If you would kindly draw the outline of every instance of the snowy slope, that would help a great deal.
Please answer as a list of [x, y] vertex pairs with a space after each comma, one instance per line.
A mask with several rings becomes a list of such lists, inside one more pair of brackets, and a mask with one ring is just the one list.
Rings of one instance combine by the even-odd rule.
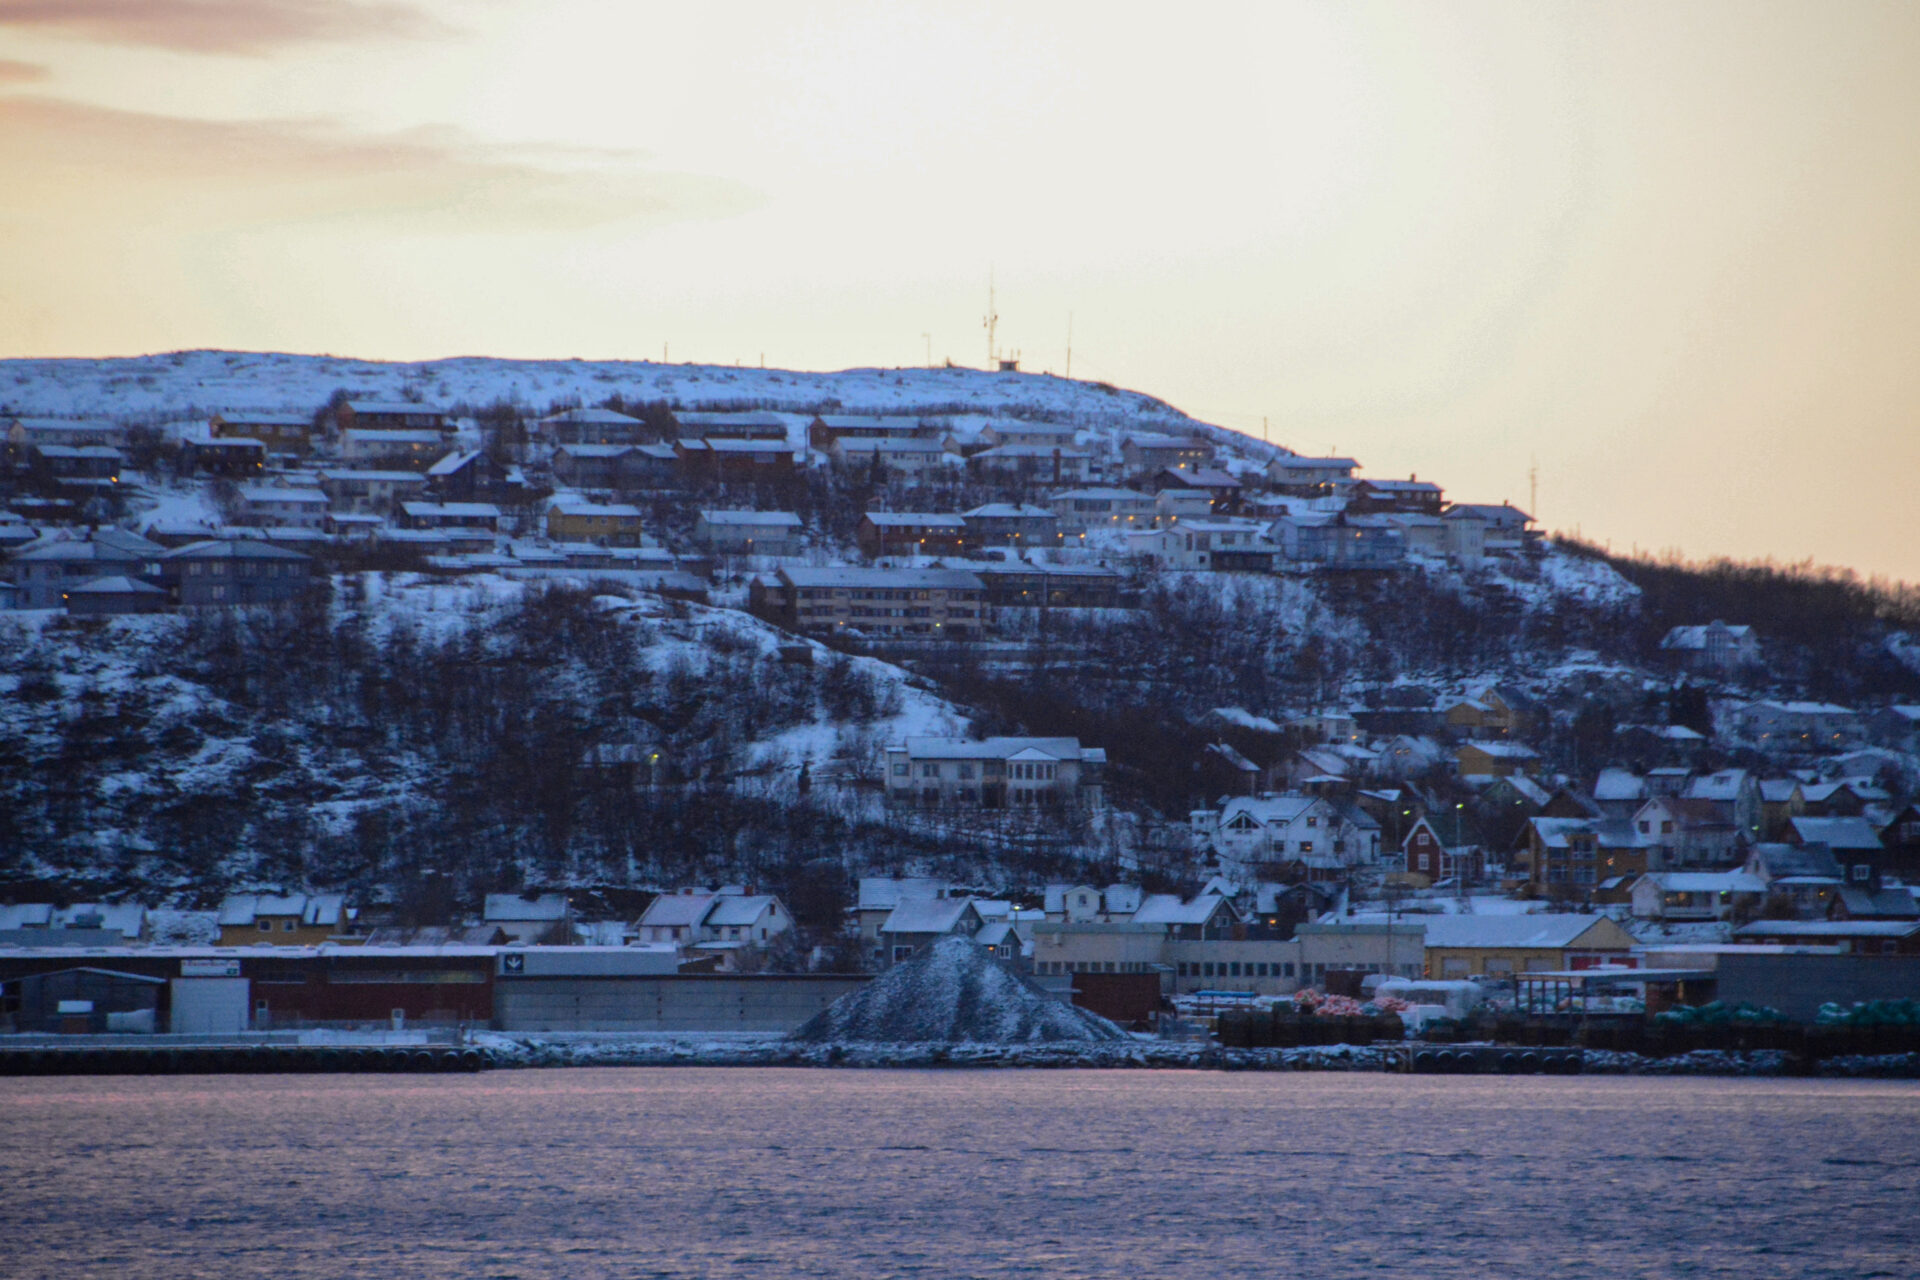
[[[1035, 416], [1094, 425], [1123, 423], [1139, 429], [1198, 431], [1203, 426], [1154, 398], [1098, 384], [1043, 375], [990, 373], [971, 369], [858, 369], [826, 373], [629, 361], [545, 361], [470, 357], [411, 363], [390, 363], [329, 356], [209, 351], [107, 359], [21, 359], [0, 361], [0, 411], [22, 415], [89, 417], [155, 422], [222, 411], [313, 412], [340, 389], [371, 397], [478, 406], [504, 400], [537, 410], [567, 402], [594, 404], [616, 394], [632, 400], [666, 400], [684, 407], [747, 407], [810, 413], [820, 410]], [[1260, 443], [1215, 427], [1206, 433], [1263, 453]]]

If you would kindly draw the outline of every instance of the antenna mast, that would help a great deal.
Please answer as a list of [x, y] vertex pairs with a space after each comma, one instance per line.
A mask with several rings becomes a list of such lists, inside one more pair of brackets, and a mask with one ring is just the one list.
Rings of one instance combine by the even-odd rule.
[[1071, 380], [1072, 333], [1073, 329], [1073, 312], [1070, 311], [1068, 317], [1065, 377]]
[[995, 287], [993, 274], [990, 269], [989, 296], [989, 305], [983, 322], [987, 332], [987, 340], [988, 356], [987, 366], [990, 371], [997, 365], [997, 345], [996, 336], [998, 316], [995, 304]]
[[1537, 497], [1538, 468], [1537, 456], [1530, 461], [1529, 478], [1529, 509], [1528, 513], [1536, 523], [1540, 520]]

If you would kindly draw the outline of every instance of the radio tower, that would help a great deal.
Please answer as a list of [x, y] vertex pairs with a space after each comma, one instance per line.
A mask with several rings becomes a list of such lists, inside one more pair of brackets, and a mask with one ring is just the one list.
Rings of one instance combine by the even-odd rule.
[[996, 336], [998, 316], [995, 304], [994, 275], [990, 270], [989, 295], [989, 305], [983, 322], [987, 335], [988, 360], [987, 367], [990, 372], [997, 367], [997, 345]]

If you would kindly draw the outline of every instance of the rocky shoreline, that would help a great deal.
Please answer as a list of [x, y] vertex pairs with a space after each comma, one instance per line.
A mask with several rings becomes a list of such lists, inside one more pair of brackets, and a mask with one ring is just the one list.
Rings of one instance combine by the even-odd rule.
[[[1405, 1070], [1408, 1054], [1398, 1046], [1335, 1045], [1278, 1049], [1230, 1049], [1206, 1043], [1135, 1039], [1126, 1042], [980, 1043], [803, 1042], [773, 1037], [555, 1037], [485, 1033], [473, 1041], [491, 1054], [497, 1066], [510, 1068], [702, 1066], [755, 1067], [1086, 1069], [1134, 1069], [1388, 1072]], [[1827, 1078], [1920, 1078], [1920, 1053], [1821, 1060], [1807, 1073], [1785, 1053], [1701, 1051], [1665, 1058], [1590, 1049], [1583, 1056], [1582, 1073], [1596, 1075], [1779, 1077], [1809, 1074]]]

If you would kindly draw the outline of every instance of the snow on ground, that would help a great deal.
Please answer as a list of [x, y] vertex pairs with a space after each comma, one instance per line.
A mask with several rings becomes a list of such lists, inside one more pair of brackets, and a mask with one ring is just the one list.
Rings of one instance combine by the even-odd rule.
[[[952, 412], [977, 415], [967, 423], [973, 435], [990, 415], [1058, 417], [1091, 425], [1123, 419], [1139, 429], [1200, 430], [1202, 426], [1154, 398], [1097, 384], [1034, 374], [1002, 374], [969, 369], [862, 369], [816, 372], [628, 361], [538, 361], [471, 357], [411, 363], [390, 363], [328, 356], [212, 351], [185, 352], [117, 359], [19, 359], [0, 362], [0, 408], [14, 414], [164, 421], [222, 411], [314, 412], [341, 388], [357, 396], [479, 406], [506, 399], [541, 411], [563, 402], [594, 404], [616, 394], [632, 400], [668, 400], [686, 407], [751, 407], [790, 412]], [[1235, 435], [1264, 454], [1264, 446]]]
[[968, 938], [946, 936], [886, 972], [865, 987], [841, 998], [793, 1034], [803, 1042], [970, 1043], [1002, 1044], [1125, 1041], [1128, 1034], [1104, 1018], [1054, 999], [1006, 969]]
[[1596, 605], [1628, 605], [1640, 596], [1641, 591], [1604, 560], [1572, 554], [1549, 545], [1546, 555], [1539, 562], [1540, 579], [1555, 595], [1574, 597]]

